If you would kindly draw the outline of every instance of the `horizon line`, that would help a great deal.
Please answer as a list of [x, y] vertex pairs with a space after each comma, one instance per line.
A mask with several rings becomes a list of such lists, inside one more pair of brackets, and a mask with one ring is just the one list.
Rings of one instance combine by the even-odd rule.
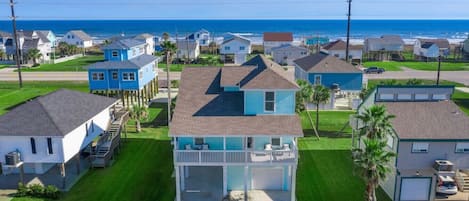
[[[207, 21], [211, 20], [215, 21], [218, 20], [222, 21], [239, 20], [244, 20], [248, 21], [253, 20], [266, 20], [264, 21], [273, 20], [306, 20], [304, 21], [311, 20], [341, 20], [345, 21], [348, 19], [336, 18], [220, 18], [216, 19], [210, 18], [155, 18], [98, 18], [94, 19], [86, 18], [68, 18], [60, 19], [52, 18], [36, 19], [33, 18], [29, 19], [17, 19], [17, 21], [78, 21], [76, 20], [85, 21], [92, 21], [96, 20], [111, 21], [127, 20], [128, 21], [136, 21], [140, 20], [143, 21], [147, 20], [148, 21], [152, 20], [171, 21], [195, 21], [202, 20]], [[412, 20], [427, 21], [450, 20], [469, 20], [469, 18], [356, 18], [352, 20], [384, 20], [382, 21], [391, 20]], [[1, 21], [12, 21], [10, 20], [0, 20]]]

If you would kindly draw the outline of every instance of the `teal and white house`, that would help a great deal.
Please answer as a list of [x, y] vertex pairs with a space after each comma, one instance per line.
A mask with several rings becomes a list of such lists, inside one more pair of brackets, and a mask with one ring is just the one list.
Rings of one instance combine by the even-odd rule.
[[[90, 92], [98, 91], [113, 94], [117, 94], [121, 97], [123, 102], [132, 105], [135, 103], [140, 104], [153, 97], [157, 92], [158, 60], [155, 56], [145, 53], [146, 42], [142, 40], [130, 39], [123, 39], [114, 42], [103, 47], [105, 61], [92, 64], [87, 67], [88, 71], [89, 86]], [[131, 97], [137, 97], [136, 100]]]
[[[330, 89], [331, 89], [331, 98], [329, 102], [320, 106], [323, 109], [333, 109], [339, 106], [355, 109], [359, 106], [360, 100], [358, 96], [362, 89], [363, 81], [363, 72], [351, 64], [344, 61], [337, 57], [321, 52], [303, 57], [294, 61], [295, 67], [295, 79], [308, 81], [311, 85], [322, 85]], [[311, 105], [307, 107], [312, 109], [315, 105]]]
[[297, 138], [303, 136], [299, 118], [295, 113], [295, 93], [299, 88], [295, 82], [287, 77], [284, 70], [277, 64], [261, 56], [257, 56], [238, 67], [208, 67], [186, 68], [182, 72], [179, 92], [174, 113], [169, 132], [173, 139], [174, 151], [174, 162], [176, 182], [176, 201], [187, 200], [212, 200], [217, 201], [228, 195], [249, 194], [253, 191], [275, 191], [277, 196], [284, 197], [280, 200], [295, 200], [295, 185], [298, 157]]
[[[380, 182], [380, 186], [393, 201], [411, 201], [456, 200], [466, 200], [469, 187], [469, 118], [454, 102], [450, 100], [454, 90], [454, 86], [423, 86], [378, 86], [364, 101], [358, 109], [358, 114], [362, 114], [366, 109], [373, 105], [384, 105], [389, 113], [396, 116], [391, 121], [393, 133], [387, 137], [387, 149], [397, 154], [395, 158], [389, 165], [391, 169], [386, 180]], [[439, 197], [436, 193], [436, 189], [439, 185], [438, 178], [441, 176], [448, 176], [457, 182], [459, 192], [455, 195], [451, 195], [448, 199]], [[352, 116], [350, 122], [355, 134], [364, 125]], [[364, 148], [359, 137], [360, 141], [355, 141], [354, 145], [359, 148]]]

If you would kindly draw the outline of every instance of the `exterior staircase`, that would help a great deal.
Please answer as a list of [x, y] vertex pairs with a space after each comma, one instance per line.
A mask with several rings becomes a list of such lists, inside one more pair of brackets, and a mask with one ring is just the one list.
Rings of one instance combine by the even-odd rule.
[[469, 175], [465, 174], [466, 175], [463, 175], [464, 184], [463, 188], [463, 192], [469, 192]]

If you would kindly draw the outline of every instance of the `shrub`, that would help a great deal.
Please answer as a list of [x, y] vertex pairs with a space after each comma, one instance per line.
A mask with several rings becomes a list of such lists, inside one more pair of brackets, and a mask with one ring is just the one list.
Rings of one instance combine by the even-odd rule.
[[37, 63], [35, 64], [33, 64], [32, 67], [38, 67], [42, 64]]
[[179, 80], [171, 80], [171, 88], [179, 88]]
[[29, 188], [27, 186], [20, 182], [18, 185], [17, 193], [14, 195], [17, 197], [24, 197], [29, 195]]
[[52, 185], [49, 185], [44, 188], [44, 192], [43, 197], [51, 199], [57, 199], [59, 197], [60, 193], [60, 192], [58, 188]]
[[58, 199], [60, 195], [60, 192], [58, 188], [52, 185], [49, 185], [45, 187], [39, 184], [32, 184], [27, 186], [22, 184], [23, 183], [19, 183], [17, 193], [14, 195], [17, 197], [28, 197], [39, 198], [54, 199]]
[[30, 191], [30, 196], [35, 197], [42, 197], [44, 193], [44, 187], [39, 184], [32, 184], [28, 186], [28, 187]]

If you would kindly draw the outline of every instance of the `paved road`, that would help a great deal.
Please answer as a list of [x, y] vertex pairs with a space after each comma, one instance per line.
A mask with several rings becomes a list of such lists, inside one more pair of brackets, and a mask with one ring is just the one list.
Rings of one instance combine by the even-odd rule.
[[[55, 81], [63, 81], [67, 80], [74, 81], [84, 81], [88, 80], [86, 72], [27, 72], [23, 73], [23, 80], [34, 81], [42, 81], [46, 80]], [[437, 72], [433, 71], [419, 71], [406, 68], [403, 68], [403, 71], [392, 71], [386, 72], [382, 74], [366, 74], [365, 77], [367, 79], [409, 79], [413, 78], [422, 79], [436, 79]], [[462, 83], [469, 86], [469, 71], [441, 71], [441, 80], [447, 80]], [[13, 72], [13, 69], [7, 68], [0, 70], [0, 81], [13, 81], [18, 79], [18, 76], [16, 72]], [[170, 72], [170, 80], [180, 79], [180, 72]], [[159, 72], [159, 80], [166, 80], [166, 74], [163, 72]], [[293, 76], [293, 72], [291, 68], [288, 71], [292, 77]]]

